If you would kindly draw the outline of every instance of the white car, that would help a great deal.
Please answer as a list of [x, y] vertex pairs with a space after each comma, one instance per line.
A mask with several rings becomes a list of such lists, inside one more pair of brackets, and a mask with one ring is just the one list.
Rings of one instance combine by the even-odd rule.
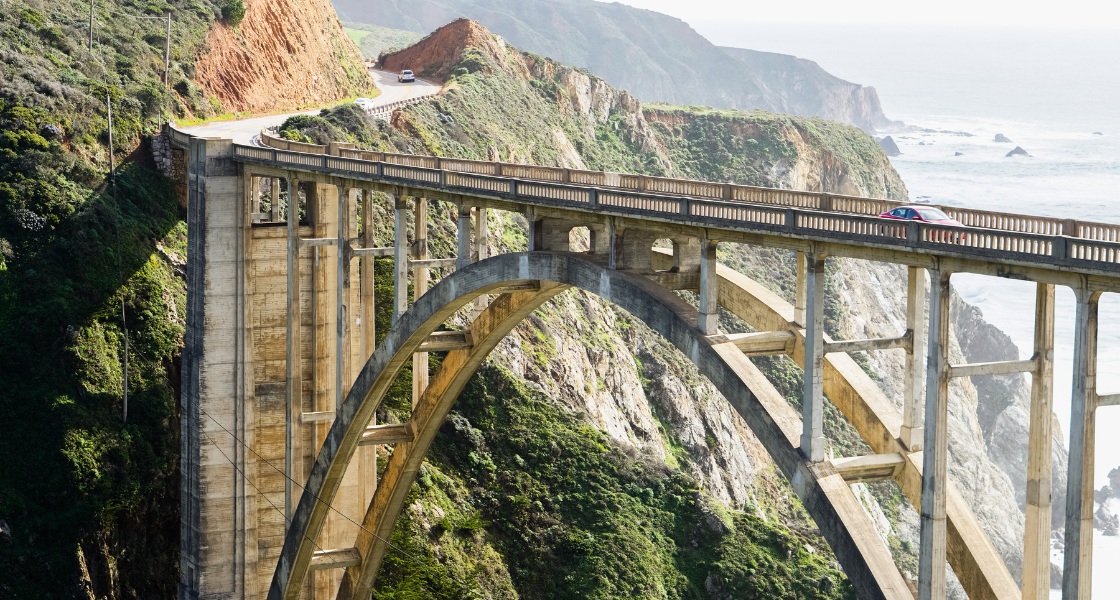
[[411, 70], [406, 69], [399, 72], [398, 77], [398, 82], [404, 83], [411, 82], [415, 82], [415, 76]]

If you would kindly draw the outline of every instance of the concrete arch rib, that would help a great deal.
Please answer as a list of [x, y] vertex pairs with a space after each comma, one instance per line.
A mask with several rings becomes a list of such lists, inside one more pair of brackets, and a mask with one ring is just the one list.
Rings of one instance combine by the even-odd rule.
[[[431, 388], [433, 395], [420, 400], [431, 418], [446, 414], [463, 384], [489, 351], [523, 316], [565, 287], [577, 287], [611, 301], [645, 323], [688, 356], [738, 411], [791, 483], [863, 599], [908, 599], [913, 598], [870, 520], [842, 477], [827, 464], [803, 462], [798, 449], [801, 425], [797, 414], [737, 347], [719, 336], [707, 337], [697, 328], [697, 312], [673, 293], [641, 277], [605, 268], [578, 254], [535, 252], [502, 255], [471, 265], [440, 282], [416, 302], [396, 324], [362, 370], [340, 410], [315, 463], [286, 538], [269, 593], [270, 600], [296, 600], [303, 588], [314, 547], [338, 484], [366, 426], [389, 385], [420, 343], [456, 310], [478, 295], [518, 282], [541, 282], [541, 291], [507, 294], [494, 303], [480, 327], [488, 327], [494, 340], [482, 342], [473, 359], [463, 354], [437, 373]], [[363, 532], [359, 547], [364, 565], [350, 568], [339, 597], [354, 589], [367, 589], [384, 549], [376, 549], [384, 541]], [[407, 489], [419, 463], [442, 418], [425, 434], [419, 430], [396, 468], [398, 486]], [[379, 490], [367, 513], [367, 526], [390, 527], [395, 518], [389, 492]]]

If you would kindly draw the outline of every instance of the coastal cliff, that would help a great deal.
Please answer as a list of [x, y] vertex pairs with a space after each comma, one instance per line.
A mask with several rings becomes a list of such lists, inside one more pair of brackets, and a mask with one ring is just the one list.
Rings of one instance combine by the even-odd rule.
[[701, 105], [742, 110], [756, 109], [835, 120], [871, 131], [897, 125], [884, 115], [875, 89], [838, 79], [812, 62], [787, 55], [717, 47], [680, 20], [667, 15], [620, 4], [583, 0], [552, 2], [545, 0], [437, 0], [366, 2], [359, 0], [332, 0], [344, 20], [372, 24], [425, 34], [455, 19], [465, 17], [477, 21], [521, 49], [587, 70], [646, 102]]

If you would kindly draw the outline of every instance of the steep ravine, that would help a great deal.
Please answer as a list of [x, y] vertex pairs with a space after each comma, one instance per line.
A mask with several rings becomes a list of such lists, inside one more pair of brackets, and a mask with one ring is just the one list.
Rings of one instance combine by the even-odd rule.
[[[445, 94], [396, 113], [389, 125], [370, 122], [348, 110], [331, 111], [283, 128], [289, 137], [321, 142], [328, 136], [387, 150], [693, 177], [791, 188], [904, 198], [906, 189], [875, 142], [858, 130], [829, 122], [756, 112], [702, 111], [659, 106], [652, 110], [595, 78], [556, 63], [520, 53], [497, 38], [485, 38], [476, 27], [461, 21], [438, 32], [404, 54], [435, 57], [438, 63], [413, 65], [418, 71], [430, 67], [450, 74]], [[797, 528], [806, 526], [803, 514], [788, 509], [790, 494], [755, 437], [691, 363], [630, 316], [586, 293], [568, 291], [515, 330], [491, 357], [489, 365], [595, 426], [620, 447], [687, 473], [713, 502]], [[955, 381], [951, 389], [950, 418], [951, 476], [1014, 574], [1020, 570], [1022, 535], [1022, 472], [1011, 456], [1026, 456], [1026, 435], [1015, 431], [1028, 389], [1014, 377], [985, 382]], [[906, 271], [898, 266], [835, 258], [829, 270], [829, 334], [841, 339], [897, 336], [904, 330]], [[856, 487], [907, 576], [916, 573], [917, 518], [891, 483]], [[1012, 350], [974, 308], [954, 299], [952, 360], [996, 360]], [[793, 256], [789, 253], [724, 243], [719, 259], [792, 299]], [[896, 405], [901, 407], [902, 353], [880, 352], [862, 358]], [[494, 250], [524, 247], [524, 223], [519, 215], [490, 215]], [[796, 396], [801, 372], [783, 360], [759, 360], [760, 365], [783, 394]], [[834, 456], [866, 451], [847, 426], [832, 420], [828, 431]], [[1055, 473], [1064, 472], [1066, 459], [1055, 443]], [[726, 317], [724, 327], [741, 328], [742, 324]], [[444, 236], [453, 232], [449, 211]]]

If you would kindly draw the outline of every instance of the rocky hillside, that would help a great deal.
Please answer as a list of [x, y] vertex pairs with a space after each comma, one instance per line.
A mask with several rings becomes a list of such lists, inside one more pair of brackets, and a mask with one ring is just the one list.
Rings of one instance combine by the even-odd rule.
[[[0, 541], [0, 598], [175, 598], [178, 578], [178, 357], [182, 345], [186, 232], [172, 186], [151, 164], [145, 138], [167, 119], [212, 117], [234, 108], [199, 87], [208, 35], [253, 47], [258, 24], [304, 10], [294, 2], [253, 2], [246, 18], [243, 0], [209, 0], [95, 3], [91, 43], [88, 1], [4, 0], [0, 5], [0, 410], [6, 418], [0, 441]], [[301, 29], [299, 46], [332, 40], [339, 33], [334, 18], [304, 15], [320, 29]], [[335, 74], [358, 62], [350, 50], [348, 64], [329, 54], [299, 64]], [[318, 101], [357, 93], [358, 84], [341, 79], [314, 92]], [[164, 73], [167, 12], [172, 16], [170, 72]], [[252, 80], [260, 71], [255, 63], [229, 65], [226, 69], [245, 68], [241, 82]]]
[[328, 0], [306, 0], [299, 2], [284, 0], [248, 0], [243, 19], [237, 24], [220, 23], [212, 29], [206, 39], [207, 51], [196, 61], [196, 79], [200, 86], [220, 102], [225, 111], [279, 112], [318, 105], [368, 91], [374, 87], [357, 48], [344, 31]]
[[[416, 47], [385, 57], [387, 64], [397, 59], [448, 78], [447, 91], [436, 99], [396, 112], [390, 124], [374, 123], [348, 108], [293, 120], [282, 129], [289, 138], [320, 142], [338, 138], [385, 150], [682, 176], [802, 189], [905, 198], [906, 189], [873, 139], [850, 126], [780, 115], [643, 105], [630, 95], [576, 69], [521, 52], [463, 20], [438, 31]], [[708, 511], [765, 516], [764, 522], [798, 531], [813, 529], [798, 510], [788, 511], [790, 493], [745, 425], [688, 361], [633, 318], [587, 294], [572, 291], [559, 297], [505, 340], [483, 371], [490, 390], [471, 388], [495, 402], [511, 394], [528, 402], [540, 398], [600, 430], [611, 444], [695, 480]], [[431, 557], [430, 569], [447, 569], [471, 580], [464, 562], [471, 544], [489, 545], [495, 555], [518, 556], [525, 548], [508, 538], [510, 530], [537, 531], [527, 524], [508, 522], [500, 499], [480, 492], [495, 480], [484, 471], [517, 469], [536, 481], [539, 465], [517, 463], [518, 452], [503, 449], [502, 427], [487, 416], [486, 402], [467, 401], [458, 408], [428, 466], [432, 480], [423, 482], [394, 539]], [[952, 475], [1014, 573], [1020, 570], [1023, 516], [1019, 506], [1023, 475], [1015, 456], [1025, 456], [1026, 434], [1018, 431], [1019, 413], [1028, 400], [1026, 385], [1015, 377], [983, 382], [954, 382], [950, 412]], [[828, 271], [827, 332], [840, 339], [895, 336], [904, 329], [905, 271], [897, 266], [834, 258]], [[905, 573], [916, 574], [917, 516], [892, 483], [856, 486]], [[792, 301], [794, 260], [791, 253], [724, 243], [719, 258]], [[953, 360], [997, 360], [1014, 349], [972, 306], [955, 299]], [[860, 358], [896, 405], [901, 407], [902, 356], [878, 352]], [[757, 359], [776, 387], [796, 404], [800, 393], [800, 371], [787, 359]], [[523, 221], [516, 215], [491, 215], [494, 250], [524, 247]], [[532, 578], [522, 563], [492, 559], [493, 570], [519, 594], [556, 583]], [[860, 454], [868, 448], [832, 413], [826, 428], [833, 456]], [[399, 560], [387, 568], [382, 596], [431, 574]], [[531, 523], [572, 524], [541, 498], [541, 507], [525, 516]], [[443, 514], [453, 523], [482, 507], [469, 532], [434, 527]], [[450, 252], [454, 228], [449, 207], [447, 224], [428, 236]], [[560, 552], [555, 540], [534, 538], [537, 552]], [[1055, 473], [1065, 471], [1060, 441], [1055, 444]], [[722, 326], [729, 331], [744, 331], [743, 323], [725, 316]], [[665, 488], [657, 487], [649, 498], [661, 507]], [[421, 541], [437, 538], [434, 548]]]
[[837, 79], [812, 62], [790, 56], [717, 47], [680, 20], [669, 16], [620, 4], [585, 0], [424, 0], [369, 2], [358, 0], [332, 0], [344, 20], [426, 33], [462, 16], [475, 20], [524, 50], [585, 69], [607, 80], [613, 87], [626, 90], [643, 100], [749, 110], [756, 109], [826, 118], [858, 126], [869, 131], [894, 124], [883, 114], [875, 89]]

